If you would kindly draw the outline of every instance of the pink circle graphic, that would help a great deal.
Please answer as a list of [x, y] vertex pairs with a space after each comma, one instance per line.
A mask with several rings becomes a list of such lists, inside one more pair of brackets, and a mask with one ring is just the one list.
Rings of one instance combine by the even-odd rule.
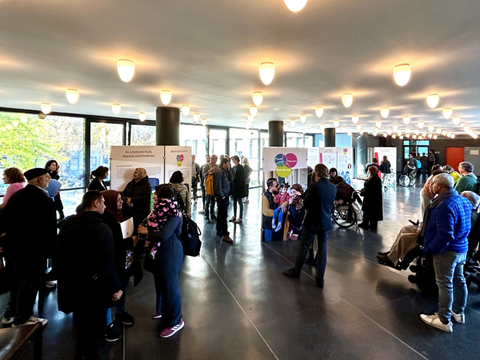
[[289, 153], [284, 156], [285, 160], [285, 165], [291, 168], [293, 168], [297, 163], [297, 159], [296, 155], [292, 153]]
[[184, 156], [182, 153], [180, 156], [180, 161], [184, 162], [182, 161], [184, 161]]

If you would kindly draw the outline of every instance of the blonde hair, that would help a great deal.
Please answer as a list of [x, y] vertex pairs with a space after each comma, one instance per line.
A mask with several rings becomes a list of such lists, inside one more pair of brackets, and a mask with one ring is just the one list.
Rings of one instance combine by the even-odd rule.
[[249, 166], [249, 162], [248, 158], [244, 157], [246, 158], [243, 158], [243, 162], [242, 160], [243, 165], [245, 165]]

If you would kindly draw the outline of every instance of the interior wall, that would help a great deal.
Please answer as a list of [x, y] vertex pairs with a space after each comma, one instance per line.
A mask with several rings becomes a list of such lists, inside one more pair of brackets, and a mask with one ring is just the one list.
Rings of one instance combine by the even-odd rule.
[[446, 147], [480, 147], [480, 140], [470, 139], [439, 139], [437, 140], [430, 140], [430, 148], [434, 150], [437, 162], [437, 163], [441, 164], [445, 164], [445, 151]]

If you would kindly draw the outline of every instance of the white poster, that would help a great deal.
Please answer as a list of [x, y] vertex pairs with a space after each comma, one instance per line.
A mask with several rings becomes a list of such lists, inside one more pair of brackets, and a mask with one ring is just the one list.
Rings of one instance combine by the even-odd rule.
[[296, 169], [307, 168], [307, 160], [308, 156], [306, 148], [273, 148], [267, 147], [263, 149], [263, 157], [264, 171], [275, 171], [279, 177], [287, 178], [292, 171]]
[[307, 165], [314, 169], [316, 165], [320, 162], [320, 159], [319, 148], [308, 148], [308, 160]]
[[181, 171], [183, 175], [185, 183], [190, 187], [191, 179], [191, 170], [192, 166], [191, 147], [189, 146], [165, 146], [165, 162], [166, 166], [165, 171], [165, 182], [168, 182], [172, 174], [176, 171]]
[[319, 148], [319, 152], [320, 162], [321, 163], [327, 166], [329, 169], [333, 167], [336, 168], [337, 166], [337, 148], [333, 147], [326, 147], [322, 148]]
[[110, 171], [111, 183], [111, 188], [119, 191], [123, 191], [128, 182], [132, 181], [135, 168], [145, 168], [151, 183], [159, 184], [164, 182], [164, 146], [111, 146], [111, 167]]
[[397, 170], [397, 148], [395, 147], [375, 147], [374, 150], [374, 157], [378, 159], [380, 165], [382, 161], [384, 156], [386, 156], [389, 161], [391, 165], [391, 172], [392, 174], [396, 174]]
[[353, 147], [347, 147], [343, 148], [341, 147], [337, 147], [337, 172], [339, 176], [343, 177], [346, 182], [351, 185], [352, 176], [353, 172]]

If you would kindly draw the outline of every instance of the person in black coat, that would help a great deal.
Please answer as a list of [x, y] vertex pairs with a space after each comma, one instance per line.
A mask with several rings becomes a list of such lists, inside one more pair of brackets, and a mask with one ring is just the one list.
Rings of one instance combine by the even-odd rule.
[[378, 176], [378, 169], [375, 165], [368, 168], [369, 178], [365, 181], [364, 188], [361, 192], [361, 194], [364, 198], [362, 209], [364, 214], [363, 217], [363, 222], [358, 226], [364, 228], [369, 228], [373, 230], [377, 229], [378, 221], [383, 221], [383, 211], [382, 188], [382, 184], [381, 180]]
[[134, 177], [127, 185], [123, 191], [122, 194], [127, 205], [131, 207], [134, 218], [135, 228], [150, 214], [150, 206], [152, 193], [152, 189], [145, 168], [136, 168], [133, 175]]
[[[59, 180], [60, 179], [59, 172], [60, 166], [56, 160], [49, 160], [45, 165], [45, 169], [49, 170], [51, 179]], [[59, 212], [59, 220], [62, 220], [65, 216], [63, 210], [64, 209], [62, 201], [60, 196], [60, 192], [59, 192], [55, 195], [54, 200], [55, 206], [55, 210]]]
[[[234, 214], [230, 220], [232, 222], [238, 223], [242, 223], [243, 215], [243, 198], [247, 197], [246, 188], [246, 176], [244, 167], [240, 163], [239, 156], [235, 155], [231, 158], [235, 166], [231, 169], [233, 176], [232, 186], [231, 193], [232, 191], [233, 202]], [[239, 207], [239, 216], [237, 219], [237, 202]]]
[[311, 184], [307, 191], [304, 201], [304, 205], [307, 212], [304, 223], [301, 240], [299, 246], [295, 267], [283, 272], [287, 277], [299, 278], [309, 247], [313, 242], [316, 235], [318, 239], [318, 248], [316, 274], [316, 283], [322, 289], [324, 285], [324, 276], [327, 259], [327, 238], [329, 230], [332, 228], [331, 211], [336, 194], [336, 187], [328, 180], [329, 176], [328, 168], [323, 164], [317, 164], [314, 169], [315, 177], [315, 182]]
[[58, 238], [58, 259], [57, 264], [59, 272], [58, 285], [58, 304], [59, 310], [68, 314], [72, 312], [77, 332], [77, 341], [76, 358], [97, 359], [100, 344], [105, 326], [105, 312], [109, 301], [118, 301], [122, 296], [121, 284], [115, 268], [113, 239], [111, 229], [104, 223], [102, 215], [105, 209], [104, 199], [100, 193], [96, 191], [86, 192], [83, 198], [82, 203], [77, 209], [77, 215], [67, 218], [61, 228]]
[[53, 201], [49, 198], [44, 190], [47, 186], [50, 179], [49, 171], [41, 168], [27, 170], [24, 175], [28, 181], [28, 185], [14, 194], [9, 200], [0, 218], [0, 251], [4, 250], [6, 258], [13, 262], [15, 271], [14, 287], [10, 293], [10, 300], [3, 321], [9, 323], [14, 322], [14, 325], [25, 325], [38, 323], [45, 325], [48, 320], [32, 316], [37, 293], [42, 281], [42, 277], [45, 269], [46, 259], [52, 257], [56, 246], [56, 216]]
[[184, 257], [183, 248], [180, 238], [183, 220], [180, 212], [173, 201], [173, 190], [167, 183], [156, 187], [156, 198], [154, 208], [148, 220], [148, 227], [139, 226], [138, 234], [146, 234], [149, 247], [149, 252], [145, 259], [144, 269], [153, 273], [154, 277], [157, 301], [156, 302], [156, 312], [151, 319], [163, 318], [166, 327], [159, 335], [164, 338], [171, 336], [184, 327], [181, 309], [181, 296], [178, 278], [179, 274], [182, 269]]
[[103, 166], [99, 166], [98, 168], [91, 172], [90, 179], [91, 181], [88, 186], [88, 191], [93, 191], [91, 190], [100, 191], [104, 191], [108, 190], [106, 185], [104, 181], [108, 176], [108, 168]]

